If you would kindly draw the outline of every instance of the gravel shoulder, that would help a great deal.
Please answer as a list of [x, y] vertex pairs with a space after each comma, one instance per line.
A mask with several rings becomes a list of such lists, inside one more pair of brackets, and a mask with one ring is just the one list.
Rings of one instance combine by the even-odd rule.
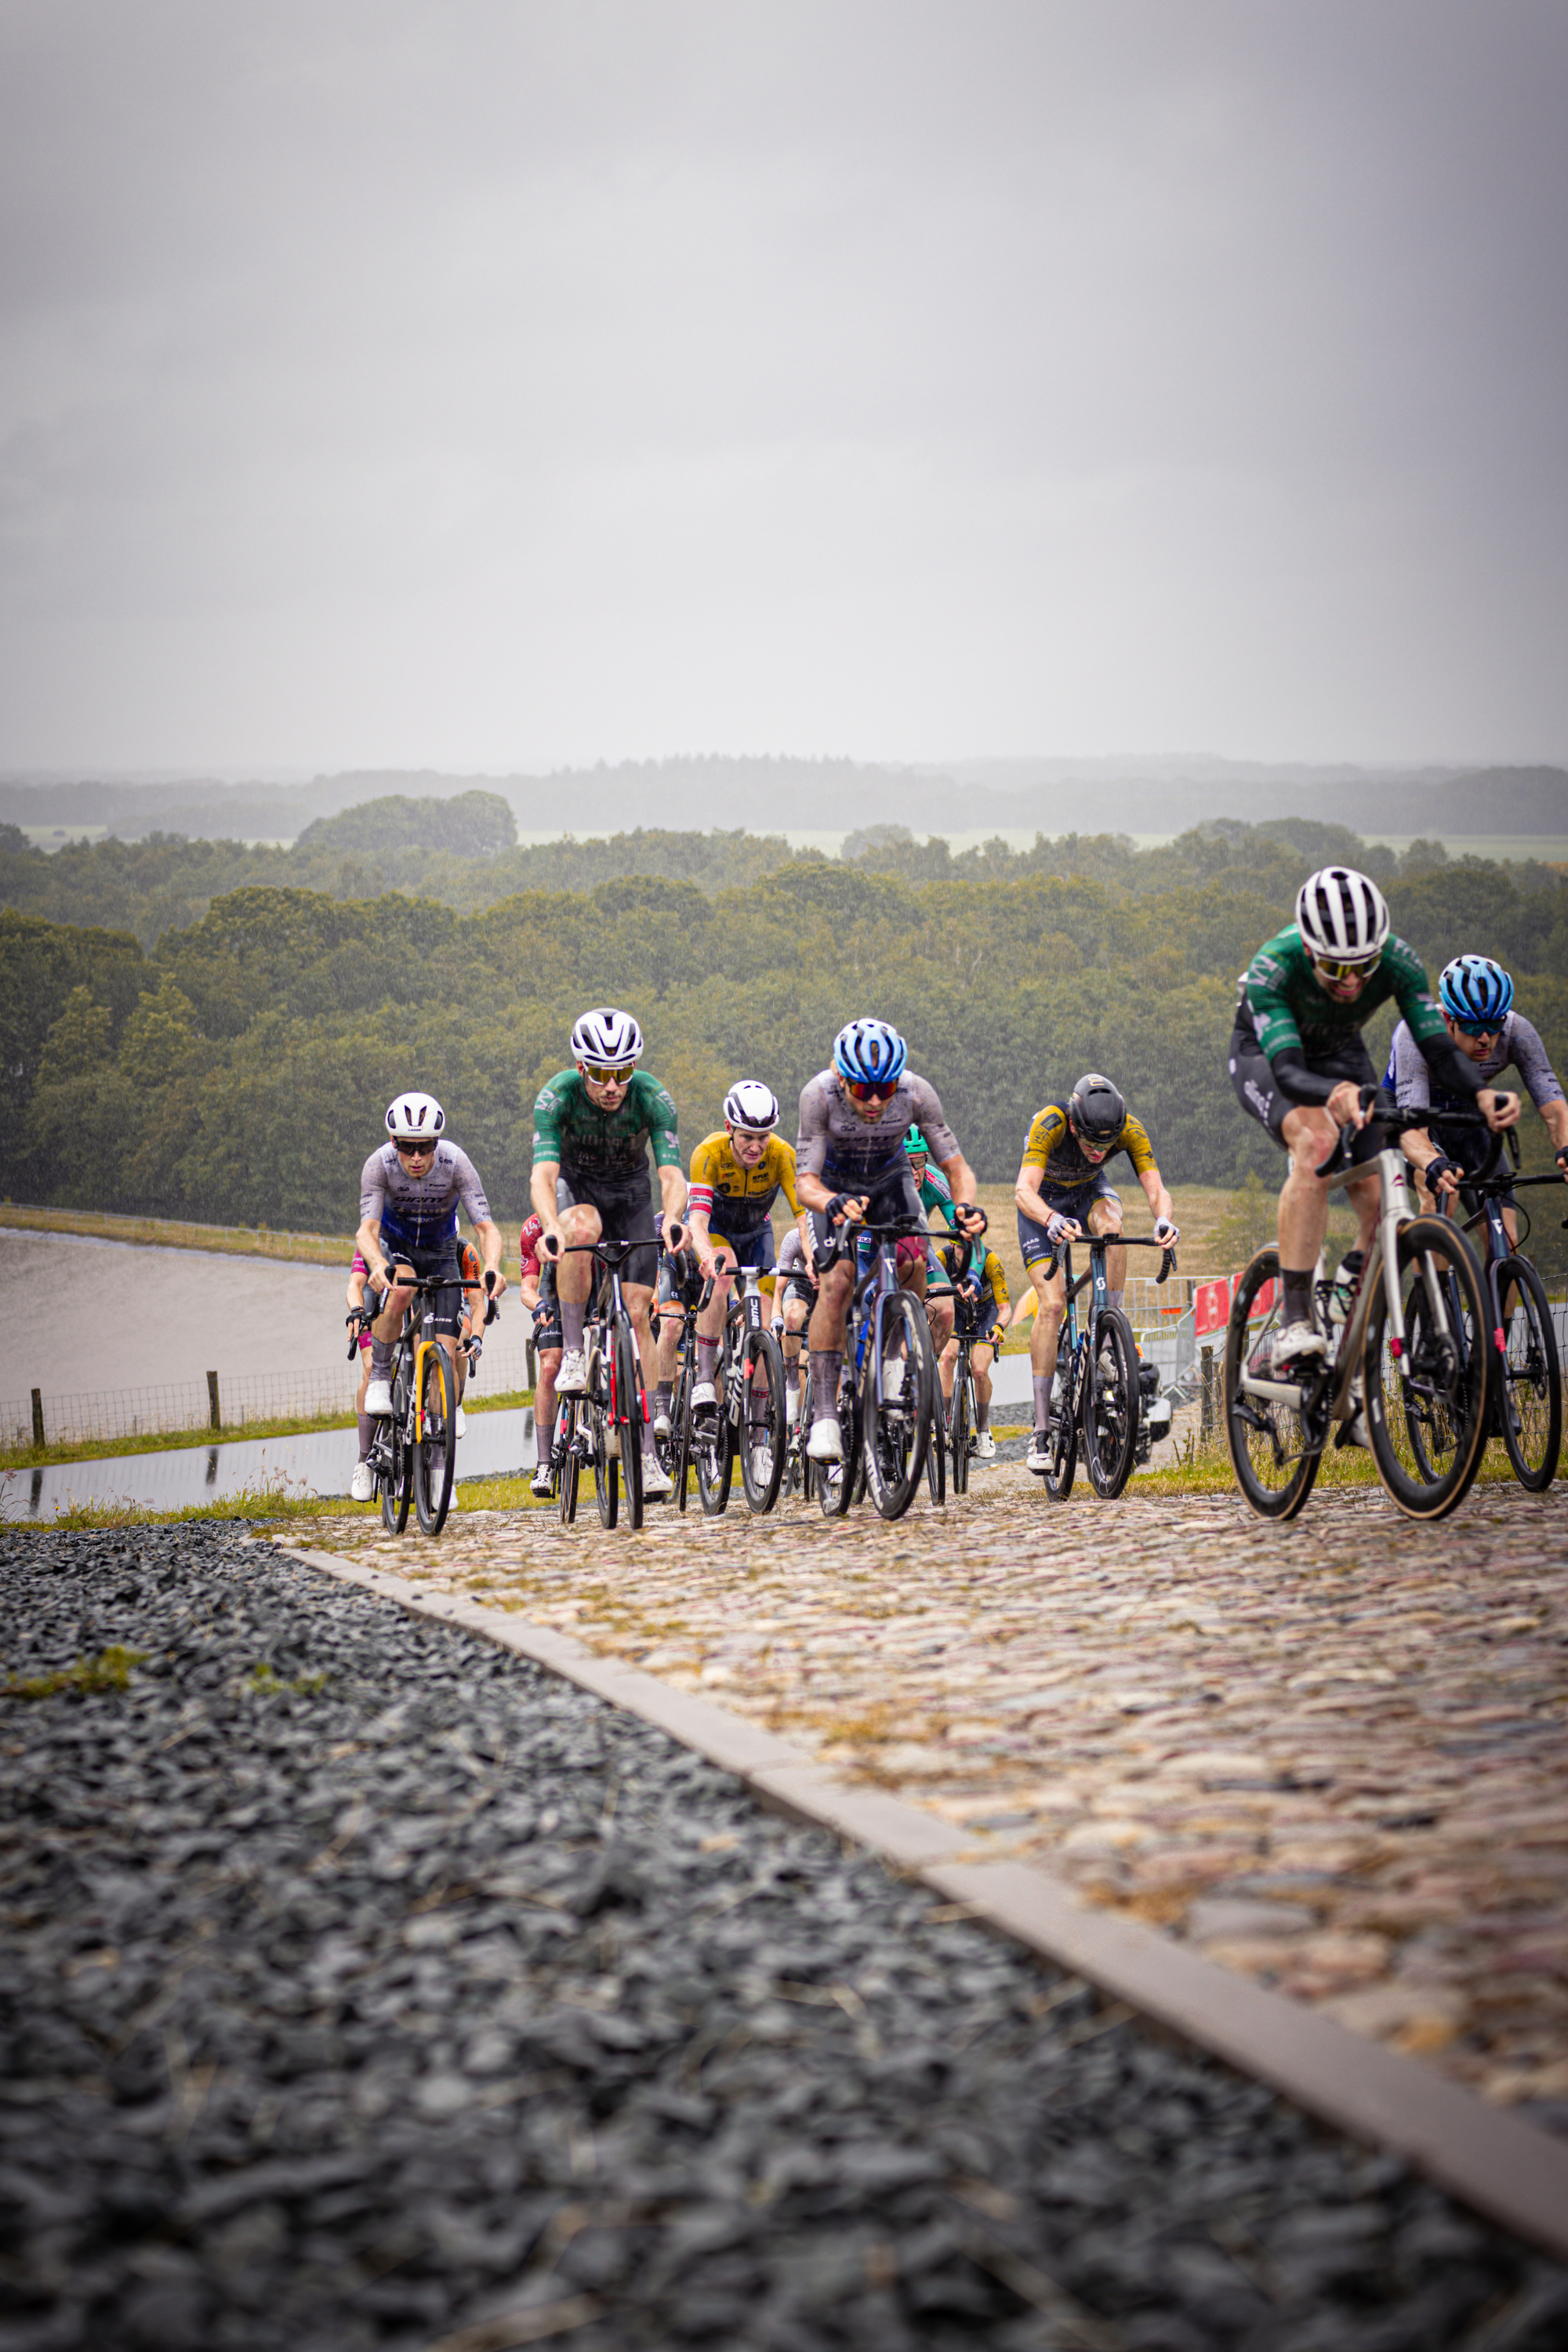
[[[208, 2347], [481, 2352], [557, 2337], [594, 2352], [648, 2346], [1090, 2347], [1090, 2352], [1394, 2352], [1402, 2346], [1547, 2352], [1568, 2332], [1568, 2278], [1386, 2159], [1349, 2147], [1216, 2062], [1174, 2047], [834, 1840], [760, 1812], [733, 1781], [644, 1726], [490, 1645], [321, 1576], [225, 1528], [6, 1536], [0, 1975], [0, 2349]], [[142, 1655], [95, 1678], [76, 1670], [117, 1648]]]

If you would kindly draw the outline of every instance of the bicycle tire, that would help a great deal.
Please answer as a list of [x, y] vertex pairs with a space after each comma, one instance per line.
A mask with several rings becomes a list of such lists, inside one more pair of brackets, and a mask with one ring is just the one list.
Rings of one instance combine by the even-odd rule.
[[817, 1462], [812, 1465], [820, 1507], [825, 1516], [840, 1517], [847, 1513], [864, 1474], [861, 1405], [858, 1387], [842, 1372], [837, 1402], [842, 1454], [838, 1464]]
[[[871, 1341], [862, 1381], [865, 1466], [868, 1492], [880, 1517], [896, 1520], [906, 1513], [924, 1469], [932, 1423], [931, 1340], [926, 1317], [910, 1294], [899, 1290], [875, 1301]], [[896, 1400], [889, 1391], [885, 1377], [880, 1400], [877, 1375], [879, 1358], [883, 1366], [903, 1363], [902, 1386]]]
[[629, 1323], [622, 1323], [616, 1332], [613, 1357], [612, 1416], [621, 1439], [619, 1465], [628, 1528], [636, 1532], [644, 1523], [643, 1444], [646, 1423], [637, 1343]]
[[413, 1454], [407, 1430], [408, 1413], [406, 1361], [399, 1366], [393, 1381], [394, 1409], [386, 1433], [393, 1465], [382, 1486], [382, 1515], [387, 1531], [400, 1535], [406, 1527], [412, 1496]]
[[1226, 1332], [1223, 1397], [1226, 1444], [1238, 1486], [1250, 1507], [1261, 1517], [1283, 1522], [1293, 1519], [1303, 1507], [1316, 1479], [1321, 1458], [1321, 1445], [1310, 1445], [1300, 1414], [1293, 1407], [1245, 1396], [1238, 1386], [1242, 1370], [1270, 1335], [1280, 1311], [1279, 1292], [1255, 1331], [1250, 1319], [1253, 1304], [1269, 1283], [1279, 1284], [1278, 1249], [1259, 1250], [1236, 1283]]
[[1550, 1486], [1556, 1474], [1562, 1436], [1561, 1374], [1552, 1314], [1541, 1279], [1530, 1262], [1510, 1255], [1494, 1268], [1500, 1304], [1500, 1349], [1496, 1370], [1498, 1415], [1504, 1446], [1519, 1483], [1529, 1492], [1542, 1492]]
[[969, 1454], [972, 1423], [971, 1403], [972, 1379], [968, 1349], [961, 1345], [953, 1387], [951, 1433], [952, 1483], [955, 1495], [963, 1495], [968, 1489], [970, 1470]]
[[732, 1483], [734, 1458], [733, 1434], [727, 1410], [727, 1350], [715, 1369], [716, 1406], [692, 1423], [692, 1446], [700, 1503], [705, 1516], [720, 1516], [726, 1510]]
[[[740, 1450], [742, 1486], [749, 1507], [756, 1515], [772, 1511], [778, 1498], [784, 1466], [788, 1437], [784, 1396], [784, 1375], [782, 1350], [771, 1331], [747, 1331], [742, 1349], [743, 1391], [747, 1417]], [[763, 1424], [751, 1418], [758, 1362], [766, 1366], [767, 1402], [765, 1442], [770, 1454], [770, 1475], [763, 1479], [756, 1476], [754, 1436]]]
[[578, 1449], [578, 1429], [579, 1411], [576, 1399], [570, 1398], [563, 1401], [558, 1410], [557, 1440], [563, 1447], [560, 1466], [557, 1499], [561, 1524], [569, 1526], [575, 1522], [578, 1503], [581, 1463]]
[[[1438, 1485], [1452, 1469], [1458, 1435], [1449, 1415], [1415, 1388], [1402, 1391], [1405, 1435], [1417, 1473], [1425, 1485]], [[1413, 1359], [1422, 1359], [1430, 1345], [1431, 1314], [1424, 1286], [1415, 1288], [1409, 1304], [1405, 1340]], [[1466, 1348], [1489, 1345], [1489, 1336], [1471, 1328], [1458, 1285], [1447, 1284], [1447, 1312], [1459, 1331]]]
[[[1469, 1243], [1451, 1219], [1427, 1216], [1414, 1219], [1398, 1233], [1396, 1263], [1401, 1296], [1405, 1301], [1406, 1346], [1401, 1359], [1394, 1360], [1384, 1346], [1388, 1288], [1381, 1279], [1369, 1304], [1363, 1369], [1367, 1432], [1379, 1475], [1395, 1505], [1411, 1518], [1432, 1521], [1450, 1514], [1472, 1485], [1489, 1436], [1492, 1349], [1485, 1342], [1489, 1325], [1482, 1278]], [[1396, 1432], [1408, 1429], [1409, 1416], [1417, 1410], [1429, 1412], [1434, 1429], [1446, 1418], [1453, 1453], [1447, 1469], [1435, 1479], [1411, 1474], [1401, 1458]], [[1439, 1334], [1429, 1314], [1413, 1313], [1417, 1284], [1427, 1296], [1432, 1285], [1458, 1292], [1458, 1313], [1474, 1337]]]
[[415, 1508], [421, 1531], [429, 1537], [440, 1534], [449, 1508], [455, 1474], [457, 1396], [454, 1370], [445, 1349], [437, 1345], [426, 1354], [422, 1370], [420, 1432], [414, 1449], [413, 1481]]
[[945, 1507], [948, 1478], [948, 1432], [945, 1407], [938, 1377], [934, 1384], [932, 1399], [932, 1424], [926, 1454], [926, 1475], [928, 1486], [933, 1504], [940, 1507]]
[[1123, 1311], [1111, 1307], [1101, 1313], [1092, 1330], [1090, 1358], [1082, 1387], [1082, 1454], [1090, 1486], [1100, 1499], [1116, 1499], [1125, 1488], [1135, 1459], [1140, 1404], [1136, 1347], [1130, 1323]]
[[671, 1473], [675, 1485], [674, 1499], [680, 1514], [687, 1512], [689, 1498], [689, 1472], [691, 1461], [689, 1394], [692, 1383], [689, 1364], [683, 1360], [679, 1367], [672, 1398], [671, 1415]]

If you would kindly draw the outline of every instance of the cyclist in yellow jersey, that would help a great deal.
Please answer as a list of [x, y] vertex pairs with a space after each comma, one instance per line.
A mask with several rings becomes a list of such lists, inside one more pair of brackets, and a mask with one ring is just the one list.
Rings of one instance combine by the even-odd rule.
[[944, 1402], [950, 1412], [961, 1337], [971, 1339], [971, 1364], [974, 1379], [976, 1452], [981, 1459], [994, 1460], [997, 1447], [989, 1425], [993, 1390], [991, 1370], [1001, 1336], [1014, 1317], [1008, 1285], [999, 1256], [990, 1249], [960, 1237], [937, 1245], [942, 1274], [957, 1288], [956, 1301], [950, 1302], [951, 1335], [942, 1348], [939, 1368]]
[[[1179, 1238], [1170, 1193], [1161, 1179], [1146, 1129], [1130, 1115], [1120, 1091], [1102, 1074], [1087, 1073], [1066, 1103], [1049, 1103], [1037, 1113], [1029, 1132], [1016, 1189], [1018, 1234], [1025, 1267], [1039, 1301], [1030, 1344], [1035, 1428], [1026, 1466], [1042, 1475], [1047, 1466], [1051, 1387], [1066, 1303], [1066, 1284], [1060, 1263], [1060, 1245], [1066, 1240], [1120, 1234], [1123, 1225], [1121, 1198], [1110, 1181], [1104, 1163], [1118, 1150], [1128, 1155], [1152, 1211], [1154, 1240], [1172, 1244]], [[1120, 1308], [1124, 1303], [1126, 1249], [1114, 1247], [1107, 1253], [1106, 1276], [1110, 1304]]]
[[770, 1213], [781, 1189], [797, 1218], [795, 1150], [776, 1131], [780, 1106], [770, 1090], [758, 1080], [742, 1080], [732, 1087], [724, 1103], [725, 1129], [708, 1136], [693, 1152], [689, 1178], [688, 1215], [691, 1244], [704, 1276], [714, 1280], [713, 1297], [697, 1322], [697, 1377], [692, 1391], [692, 1409], [700, 1412], [716, 1405], [714, 1377], [732, 1276], [737, 1268], [755, 1269], [771, 1301], [775, 1255]]

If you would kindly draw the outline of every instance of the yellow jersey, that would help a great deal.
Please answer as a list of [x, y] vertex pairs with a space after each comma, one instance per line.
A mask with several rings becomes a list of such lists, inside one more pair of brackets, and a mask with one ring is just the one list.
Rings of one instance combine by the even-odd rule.
[[[1037, 1113], [1031, 1126], [1023, 1157], [1023, 1167], [1042, 1170], [1048, 1184], [1059, 1190], [1069, 1190], [1092, 1182], [1102, 1164], [1087, 1159], [1071, 1128], [1066, 1105], [1049, 1103]], [[1142, 1124], [1130, 1114], [1104, 1156], [1106, 1162], [1119, 1151], [1125, 1151], [1139, 1177], [1154, 1169], [1156, 1164], [1151, 1141]]]
[[799, 1213], [795, 1187], [795, 1154], [791, 1145], [776, 1134], [770, 1136], [756, 1167], [743, 1168], [734, 1155], [727, 1131], [721, 1130], [705, 1138], [692, 1153], [689, 1181], [689, 1208], [708, 1217], [710, 1233], [731, 1242], [756, 1234], [769, 1220], [774, 1200], [782, 1189], [794, 1214]]

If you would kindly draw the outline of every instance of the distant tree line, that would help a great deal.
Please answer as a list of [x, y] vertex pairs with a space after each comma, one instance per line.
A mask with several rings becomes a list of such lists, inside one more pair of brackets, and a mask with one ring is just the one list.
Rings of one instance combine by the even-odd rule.
[[[8, 909], [0, 919], [0, 1048], [6, 1074], [0, 1185], [13, 1198], [290, 1227], [348, 1227], [358, 1171], [394, 1090], [416, 1083], [437, 1092], [502, 1209], [516, 1215], [526, 1197], [531, 1100], [541, 1082], [565, 1063], [572, 1018], [589, 1002], [632, 1005], [648, 1035], [648, 1064], [673, 1087], [688, 1147], [718, 1122], [724, 1090], [737, 1075], [760, 1076], [793, 1108], [845, 1018], [872, 1010], [901, 1026], [984, 1179], [1011, 1178], [1031, 1113], [1089, 1066], [1109, 1070], [1149, 1126], [1172, 1181], [1237, 1184], [1250, 1168], [1275, 1182], [1279, 1162], [1234, 1104], [1223, 1062], [1238, 973], [1259, 942], [1289, 919], [1295, 889], [1325, 845], [1286, 826], [1205, 828], [1158, 852], [1104, 838], [951, 856], [938, 878], [908, 876], [870, 862], [790, 857], [753, 836], [660, 834], [559, 846], [563, 861], [584, 861], [574, 887], [528, 887], [471, 910], [399, 890], [361, 898], [268, 882], [225, 890], [197, 917], [142, 938], [132, 924]], [[1568, 883], [1554, 870], [1439, 858], [1385, 875], [1395, 923], [1434, 970], [1453, 952], [1477, 947], [1506, 961], [1560, 1067], [1568, 1067]], [[109, 845], [77, 860], [83, 876], [116, 877], [143, 913], [180, 882], [175, 859], [224, 845]], [[10, 849], [11, 865], [58, 874], [66, 859]], [[450, 866], [489, 873], [518, 852], [498, 851]], [[1333, 849], [1368, 866], [1373, 854], [1335, 828]], [[1529, 1150], [1544, 1166], [1544, 1129], [1527, 1113]], [[1386, 1018], [1370, 1033], [1374, 1053], [1386, 1046]], [[613, 852], [622, 872], [594, 878]], [[743, 878], [714, 881], [727, 860]]]

